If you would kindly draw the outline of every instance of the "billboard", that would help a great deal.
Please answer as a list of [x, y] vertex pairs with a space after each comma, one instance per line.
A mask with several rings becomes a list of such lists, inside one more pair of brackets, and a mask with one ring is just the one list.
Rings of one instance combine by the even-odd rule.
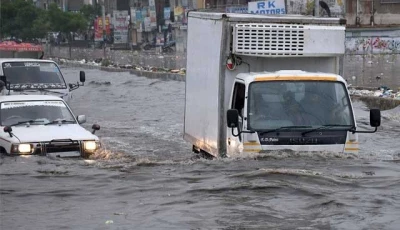
[[[103, 24], [102, 17], [97, 17], [95, 20], [94, 24], [95, 34], [95, 41], [103, 41]], [[105, 17], [105, 25], [106, 35], [110, 35], [110, 21], [109, 17]]]
[[128, 41], [129, 20], [129, 15], [128, 11], [115, 11], [113, 12], [114, 18], [113, 16], [114, 36], [114, 43], [127, 43]]
[[266, 1], [250, 2], [248, 4], [248, 13], [257, 14], [286, 14], [285, 0], [268, 0], [270, 1]]

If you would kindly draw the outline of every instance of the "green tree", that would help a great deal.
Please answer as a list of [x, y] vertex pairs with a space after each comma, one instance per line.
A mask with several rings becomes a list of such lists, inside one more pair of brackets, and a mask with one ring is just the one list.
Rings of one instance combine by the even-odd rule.
[[30, 0], [27, 1], [23, 0], [15, 0], [11, 1], [2, 1], [0, 5], [1, 15], [0, 21], [1, 37], [8, 37], [8, 36], [27, 41], [33, 40], [39, 38], [43, 38], [47, 32], [46, 29], [45, 24], [43, 24], [43, 18], [46, 13], [45, 11], [35, 7], [34, 3]]
[[10, 1], [6, 0], [1, 0], [0, 9], [0, 38], [8, 37], [12, 37], [26, 41], [31, 41], [40, 38], [44, 38], [49, 31], [53, 31], [62, 32], [70, 41], [72, 37], [71, 33], [83, 31], [87, 29], [88, 22], [83, 13], [64, 12], [54, 3], [50, 5], [48, 11], [37, 8], [31, 0], [14, 0]]
[[94, 21], [97, 16], [101, 16], [101, 8], [98, 4], [94, 6], [90, 5], [84, 5], [80, 10], [80, 12], [88, 22], [90, 26], [91, 25], [92, 25]]
[[42, 11], [42, 13], [33, 21], [32, 30], [37, 34], [38, 38], [42, 38], [46, 37], [51, 28], [51, 24], [47, 13], [46, 11]]
[[48, 15], [48, 19], [51, 22], [50, 27], [53, 31], [55, 31], [63, 33], [68, 39], [70, 42], [72, 39], [72, 33], [80, 32], [86, 30], [87, 26], [87, 21], [81, 13], [65, 12], [58, 8], [56, 4], [52, 4], [49, 6]]

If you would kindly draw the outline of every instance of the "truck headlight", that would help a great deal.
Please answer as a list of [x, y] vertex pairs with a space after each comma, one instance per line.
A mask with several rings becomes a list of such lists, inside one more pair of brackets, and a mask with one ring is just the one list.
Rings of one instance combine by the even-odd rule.
[[24, 143], [26, 144], [16, 144], [12, 145], [11, 150], [12, 153], [27, 154], [32, 153], [33, 148], [32, 144], [28, 144]]
[[99, 146], [100, 145], [99, 142], [95, 141], [84, 141], [84, 150], [87, 151], [95, 151]]

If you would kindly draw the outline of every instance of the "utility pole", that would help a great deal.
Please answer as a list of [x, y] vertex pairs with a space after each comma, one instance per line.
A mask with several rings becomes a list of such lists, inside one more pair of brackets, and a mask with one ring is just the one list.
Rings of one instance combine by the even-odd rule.
[[104, 59], [106, 59], [106, 30], [105, 13], [105, 9], [104, 2], [103, 0], [102, 9], [102, 22], [103, 38], [103, 51]]
[[314, 15], [315, 17], [319, 17], [319, 0], [314, 0], [314, 5], [315, 3], [314, 8]]

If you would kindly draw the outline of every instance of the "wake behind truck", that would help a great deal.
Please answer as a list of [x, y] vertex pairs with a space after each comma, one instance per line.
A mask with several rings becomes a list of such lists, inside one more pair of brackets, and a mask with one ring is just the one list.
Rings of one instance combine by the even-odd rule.
[[202, 152], [216, 157], [223, 156], [231, 156], [242, 153], [260, 153], [281, 150], [305, 151], [309, 152], [320, 151], [347, 153], [357, 153], [359, 149], [358, 132], [375, 132], [380, 124], [381, 117], [379, 109], [370, 109], [370, 123], [375, 131], [362, 131], [358, 130], [346, 83], [342, 76], [342, 62], [345, 50], [345, 20], [338, 18], [320, 18], [303, 16], [275, 15], [271, 16], [243, 14], [230, 14], [210, 12], [188, 12], [187, 64], [184, 127], [184, 139], [192, 143], [194, 152]]

